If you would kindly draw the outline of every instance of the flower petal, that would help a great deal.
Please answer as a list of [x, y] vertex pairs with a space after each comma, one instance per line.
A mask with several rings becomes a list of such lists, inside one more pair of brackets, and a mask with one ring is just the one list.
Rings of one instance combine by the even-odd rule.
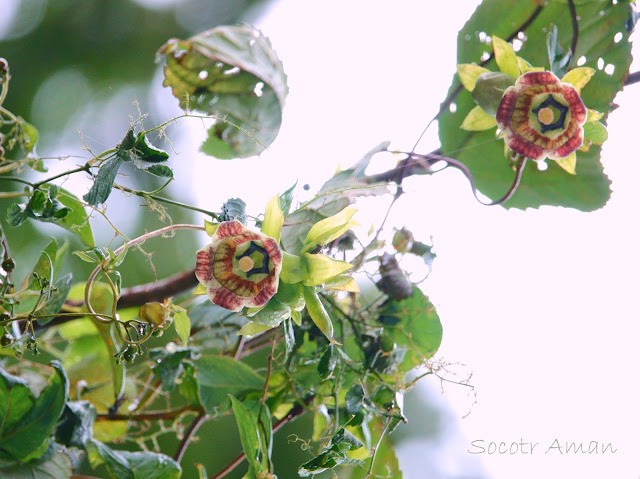
[[502, 100], [496, 114], [496, 120], [500, 129], [504, 131], [504, 130], [508, 128], [511, 123], [511, 118], [515, 105], [517, 97], [517, 92], [516, 87], [509, 87], [505, 92]]
[[560, 82], [556, 75], [549, 71], [534, 71], [525, 73], [519, 77], [516, 81], [516, 86], [521, 88], [529, 86], [538, 85], [544, 85], [559, 84]]
[[565, 99], [568, 103], [571, 110], [572, 115], [575, 120], [581, 127], [586, 122], [587, 116], [587, 110], [577, 90], [571, 85], [567, 84], [563, 84], [564, 96]]
[[554, 159], [559, 159], [566, 158], [583, 144], [583, 128], [578, 128], [575, 132], [573, 136], [562, 145], [554, 151], [549, 153], [549, 158]]

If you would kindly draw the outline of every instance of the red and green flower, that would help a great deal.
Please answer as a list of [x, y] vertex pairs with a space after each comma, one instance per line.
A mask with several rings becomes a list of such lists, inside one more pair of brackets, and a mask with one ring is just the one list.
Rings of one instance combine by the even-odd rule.
[[482, 67], [471, 64], [458, 65], [458, 75], [464, 87], [469, 90], [478, 105], [471, 110], [461, 125], [462, 130], [481, 131], [497, 126], [508, 150], [524, 157], [539, 161], [549, 158], [569, 173], [575, 174], [576, 150], [586, 151], [591, 143], [600, 144], [607, 138], [605, 126], [598, 121], [603, 115], [593, 110], [587, 110], [579, 93], [596, 71], [591, 68], [581, 66], [570, 71], [560, 79], [553, 73], [531, 65], [516, 55], [512, 47], [505, 41], [494, 36], [492, 40], [495, 56], [500, 72], [492, 72]]
[[254, 308], [264, 306], [277, 292], [282, 263], [282, 253], [276, 240], [264, 234], [254, 231], [235, 220], [220, 223], [212, 237], [212, 243], [197, 251], [196, 277], [206, 289], [207, 294], [212, 302], [229, 310], [238, 311], [245, 307]]

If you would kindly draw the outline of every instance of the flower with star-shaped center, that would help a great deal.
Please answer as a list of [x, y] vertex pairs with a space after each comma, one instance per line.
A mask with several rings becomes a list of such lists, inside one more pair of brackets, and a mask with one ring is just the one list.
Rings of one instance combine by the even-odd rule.
[[264, 306], [277, 292], [282, 264], [282, 253], [276, 240], [264, 234], [256, 232], [234, 220], [220, 223], [212, 237], [212, 243], [197, 251], [196, 277], [205, 288], [211, 301], [220, 306], [233, 311], [239, 311], [244, 307], [254, 308]]
[[522, 74], [513, 85], [505, 91], [497, 111], [496, 118], [498, 126], [504, 134], [505, 141], [511, 150], [533, 160], [554, 159], [566, 158], [583, 144], [583, 126], [587, 120], [587, 110], [574, 85], [560, 81], [551, 71], [533, 71]]

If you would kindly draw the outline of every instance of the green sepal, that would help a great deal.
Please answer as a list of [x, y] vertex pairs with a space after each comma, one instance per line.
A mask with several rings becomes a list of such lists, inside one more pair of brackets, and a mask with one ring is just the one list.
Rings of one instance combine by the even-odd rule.
[[507, 88], [515, 84], [515, 79], [509, 74], [498, 72], [488, 72], [480, 75], [477, 80], [476, 85], [471, 94], [473, 98], [476, 102], [487, 114], [492, 115], [496, 114], [504, 93]]
[[308, 278], [303, 281], [305, 286], [312, 286], [319, 285], [347, 271], [354, 266], [349, 263], [334, 259], [326, 255], [320, 254], [312, 254], [306, 253], [302, 256], [306, 265], [308, 273]]
[[280, 280], [285, 283], [293, 284], [302, 282], [308, 278], [309, 276], [306, 263], [301, 256], [291, 254], [283, 251], [282, 269], [280, 275]]
[[332, 241], [340, 236], [357, 224], [351, 219], [358, 210], [352, 206], [348, 206], [338, 213], [322, 220], [313, 225], [306, 237], [304, 246], [301, 252], [304, 253], [311, 250], [316, 246], [323, 245]]
[[468, 113], [460, 127], [461, 129], [469, 131], [483, 131], [497, 126], [497, 124], [495, 116], [490, 115], [483, 110], [481, 106], [476, 106]]
[[496, 62], [501, 72], [509, 75], [514, 79], [520, 75], [517, 59], [515, 52], [509, 43], [502, 39], [494, 35], [493, 34], [492, 39], [493, 48]]
[[282, 227], [284, 223], [284, 216], [280, 206], [279, 196], [277, 195], [269, 200], [266, 206], [263, 223], [261, 229], [262, 233], [274, 239], [279, 243], [281, 234]]

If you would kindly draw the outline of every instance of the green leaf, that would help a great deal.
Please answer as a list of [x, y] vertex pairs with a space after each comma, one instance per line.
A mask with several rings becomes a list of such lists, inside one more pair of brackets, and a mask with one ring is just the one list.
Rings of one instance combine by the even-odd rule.
[[246, 393], [252, 391], [261, 391], [264, 386], [264, 379], [251, 368], [242, 362], [223, 356], [203, 356], [195, 362], [196, 372], [196, 379], [199, 387], [198, 392], [201, 404], [209, 414], [214, 414], [219, 407], [223, 406], [228, 394], [232, 394], [237, 397], [241, 397]]
[[283, 265], [280, 277], [281, 281], [288, 284], [293, 284], [301, 282], [307, 279], [309, 276], [307, 269], [307, 264], [301, 256], [290, 254], [283, 250]]
[[112, 479], [179, 479], [182, 473], [180, 466], [174, 460], [163, 454], [148, 452], [117, 451], [94, 439], [89, 439], [86, 444], [90, 465], [94, 468], [101, 464], [105, 464]]
[[294, 190], [297, 185], [297, 181], [279, 197], [279, 202], [280, 208], [282, 212], [285, 217], [289, 214], [290, 209], [293, 199], [293, 194]]
[[47, 384], [36, 398], [27, 383], [19, 377], [11, 376], [0, 368], [0, 413], [2, 417], [0, 423], [0, 459], [19, 461], [23, 462], [41, 457], [45, 451], [50, 440], [51, 435], [67, 399], [68, 389], [68, 381], [60, 363], [52, 360], [51, 365], [54, 370], [53, 376], [47, 380]]
[[20, 133], [19, 140], [20, 144], [25, 154], [31, 153], [35, 147], [39, 137], [38, 131], [34, 126], [30, 124], [20, 117], [18, 118], [19, 124]]
[[569, 174], [574, 175], [576, 174], [575, 167], [576, 169], [576, 152], [572, 152], [568, 157], [556, 160], [556, 164], [558, 165]]
[[[248, 25], [218, 27], [199, 34], [188, 40], [170, 40], [159, 50], [159, 55], [166, 59], [164, 86], [169, 86], [183, 109], [196, 110], [217, 118], [217, 123], [210, 131], [210, 139], [202, 146], [203, 151], [225, 159], [233, 157], [243, 158], [259, 154], [275, 140], [282, 122], [282, 111], [287, 93], [286, 77], [281, 63], [274, 52], [268, 39], [258, 30]], [[224, 147], [220, 142], [224, 142], [229, 148]]]
[[93, 436], [93, 425], [95, 421], [97, 413], [95, 407], [87, 400], [83, 401], [68, 402], [65, 407], [55, 432], [55, 439], [57, 443], [70, 447], [84, 448], [84, 443]]
[[460, 128], [469, 131], [482, 131], [496, 126], [497, 125], [495, 116], [492, 116], [486, 113], [480, 106], [477, 106], [472, 109], [464, 120]]
[[96, 176], [93, 184], [89, 192], [82, 197], [90, 206], [95, 206], [105, 203], [110, 194], [119, 169], [124, 161], [124, 157], [117, 155], [102, 164]]
[[16, 203], [10, 206], [7, 211], [7, 216], [6, 216], [8, 224], [14, 227], [18, 227], [28, 219], [28, 214], [26, 213], [24, 205], [20, 205]]
[[[53, 291], [50, 297], [46, 301], [41, 309], [37, 312], [37, 316], [53, 315], [59, 311], [64, 303], [70, 291], [72, 282], [72, 274], [70, 273], [54, 282]], [[53, 318], [53, 316], [45, 317], [38, 318], [38, 324], [44, 325], [50, 322]]]
[[300, 467], [298, 473], [300, 477], [307, 477], [317, 474], [345, 463], [357, 463], [358, 461], [349, 460], [347, 453], [352, 450], [362, 447], [363, 443], [347, 430], [341, 428], [331, 439], [329, 444], [325, 447], [320, 454]]
[[606, 127], [602, 123], [598, 121], [584, 123], [584, 138], [594, 144], [600, 145], [606, 141], [608, 137], [608, 133]]
[[[56, 198], [63, 205], [69, 209], [69, 212], [56, 224], [76, 234], [85, 245], [92, 247], [95, 245], [91, 227], [84, 206], [77, 197], [64, 189], [58, 187], [58, 192]], [[45, 188], [51, 188], [51, 185], [45, 185]]]
[[556, 76], [563, 77], [568, 67], [570, 61], [573, 54], [569, 51], [565, 52], [558, 42], [558, 29], [556, 25], [552, 23], [547, 36], [547, 52], [549, 61], [550, 69]]
[[350, 229], [353, 226], [357, 224], [351, 219], [358, 210], [352, 206], [348, 206], [340, 212], [332, 216], [319, 221], [312, 226], [307, 235], [305, 240], [305, 244], [302, 250], [303, 253], [311, 250], [316, 246], [323, 245], [334, 240]]
[[[480, 75], [476, 81], [476, 85], [471, 95], [478, 105], [489, 115], [495, 115], [501, 102], [504, 92], [515, 83], [513, 77], [505, 73], [497, 72], [488, 72]], [[473, 113], [473, 109], [470, 113]]]
[[138, 132], [134, 146], [131, 149], [125, 150], [129, 154], [129, 158], [135, 163], [137, 160], [148, 163], [162, 163], [167, 161], [170, 155], [164, 150], [154, 147], [149, 141], [147, 137], [143, 132]]
[[218, 159], [225, 160], [233, 159], [237, 158], [237, 154], [229, 143], [224, 140], [223, 136], [228, 128], [227, 124], [221, 121], [219, 121], [210, 127], [207, 132], [207, 138], [200, 147], [201, 152]]
[[476, 82], [478, 78], [482, 73], [489, 72], [489, 70], [483, 67], [473, 64], [461, 64], [457, 66], [457, 71], [460, 81], [465, 89], [472, 92], [475, 87]]
[[303, 290], [304, 297], [308, 313], [314, 323], [329, 340], [333, 344], [338, 344], [333, 335], [334, 328], [331, 319], [319, 298], [318, 295], [313, 287], [305, 286]]
[[191, 326], [191, 322], [185, 310], [174, 312], [173, 318], [176, 331], [182, 342], [186, 346], [188, 342], [190, 334]]
[[261, 463], [258, 459], [261, 447], [258, 430], [258, 424], [252, 417], [250, 411], [246, 409], [242, 403], [236, 399], [233, 395], [228, 395], [231, 401], [234, 414], [240, 435], [242, 446], [249, 464], [249, 476], [258, 478], [258, 473], [265, 471]]
[[[163, 454], [148, 452], [138, 452], [120, 451], [120, 455], [126, 459], [130, 465], [131, 469], [134, 473], [135, 479], [180, 479], [182, 474], [182, 470], [179, 464], [169, 457]], [[114, 477], [114, 479], [120, 479], [120, 477]]]
[[190, 348], [178, 348], [174, 351], [169, 352], [166, 348], [158, 348], [149, 350], [149, 357], [154, 364], [152, 368], [153, 372], [161, 381], [163, 391], [170, 391], [174, 388], [176, 381], [180, 376], [184, 370], [183, 362], [188, 359], [192, 358], [193, 352]]
[[501, 72], [505, 73], [516, 79], [520, 74], [516, 55], [511, 45], [501, 38], [500, 38], [492, 34], [492, 41], [495, 59]]
[[258, 334], [266, 331], [272, 329], [272, 326], [264, 324], [259, 324], [252, 321], [249, 321], [239, 330], [237, 334], [241, 336], [245, 336], [249, 338]]
[[560, 81], [571, 84], [580, 92], [586, 85], [594, 75], [596, 71], [595, 69], [588, 67], [580, 67], [570, 70]]
[[[586, 107], [607, 113], [611, 111], [611, 102], [620, 89], [631, 60], [628, 41], [613, 42], [617, 32], [626, 32], [625, 23], [629, 17], [629, 5], [627, 1], [615, 4], [595, 2], [581, 2], [578, 7], [580, 16], [579, 26], [580, 34], [575, 59], [586, 56], [585, 67], [596, 68], [600, 57], [615, 66], [613, 75], [598, 70], [588, 84], [582, 89], [581, 95]], [[609, 198], [609, 182], [599, 161], [600, 148], [592, 146], [587, 153], [577, 152], [576, 176], [569, 175], [551, 160], [547, 171], [539, 171], [533, 161], [529, 163], [523, 173], [523, 177], [516, 194], [503, 205], [508, 208], [525, 208], [551, 205], [575, 208], [584, 211], [589, 211], [602, 207]], [[442, 153], [463, 162], [469, 169], [480, 192], [493, 200], [499, 199], [510, 189], [515, 177], [511, 162], [504, 157], [504, 142], [496, 139], [494, 131], [468, 132], [459, 128], [469, 111], [476, 106], [469, 93], [463, 91], [455, 98], [456, 112], [444, 111], [439, 118], [439, 134]], [[515, 1], [506, 11], [501, 0], [484, 0], [458, 35], [458, 64], [479, 62], [487, 44], [478, 40], [476, 32], [488, 32], [507, 39], [514, 31], [516, 26], [523, 24], [540, 5], [536, 0]], [[558, 41], [565, 45], [571, 45], [572, 28], [566, 2], [556, 1], [546, 4], [524, 32], [527, 38], [518, 54], [533, 65], [547, 65], [544, 29], [554, 22], [558, 27]], [[493, 59], [485, 67], [495, 71], [496, 65]], [[459, 86], [456, 78], [449, 93]]]
[[414, 286], [413, 296], [399, 301], [393, 300], [386, 301], [380, 310], [380, 320], [385, 326], [385, 331], [398, 347], [403, 347], [408, 349], [403, 362], [403, 370], [409, 370], [423, 363], [437, 351], [442, 339], [442, 326], [434, 307], [418, 287]]
[[254, 314], [249, 317], [256, 323], [267, 326], [271, 328], [279, 326], [283, 321], [291, 315], [291, 307], [282, 303], [275, 298], [271, 298], [267, 304]]
[[154, 175], [160, 177], [171, 178], [175, 177], [171, 168], [165, 165], [154, 165], [144, 170], [147, 172]]
[[305, 261], [308, 273], [308, 278], [304, 280], [304, 286], [310, 286], [319, 285], [347, 271], [353, 267], [351, 264], [343, 261], [336, 260], [326, 255], [320, 254], [313, 254], [305, 253], [303, 256], [303, 260]]
[[279, 196], [277, 195], [268, 201], [264, 214], [264, 218], [261, 229], [262, 233], [274, 239], [279, 243], [280, 241], [281, 232], [284, 221], [284, 216], [279, 203]]
[[136, 479], [129, 463], [121, 452], [113, 450], [106, 445], [96, 439], [90, 438], [85, 444], [89, 462], [92, 468], [95, 468], [102, 464], [105, 464], [108, 472], [112, 479]]
[[5, 468], [0, 468], [2, 479], [68, 479], [72, 474], [72, 465], [71, 460], [67, 454], [56, 450], [51, 457], [46, 456], [41, 460], [35, 461], [31, 461], [25, 464], [18, 464]]

